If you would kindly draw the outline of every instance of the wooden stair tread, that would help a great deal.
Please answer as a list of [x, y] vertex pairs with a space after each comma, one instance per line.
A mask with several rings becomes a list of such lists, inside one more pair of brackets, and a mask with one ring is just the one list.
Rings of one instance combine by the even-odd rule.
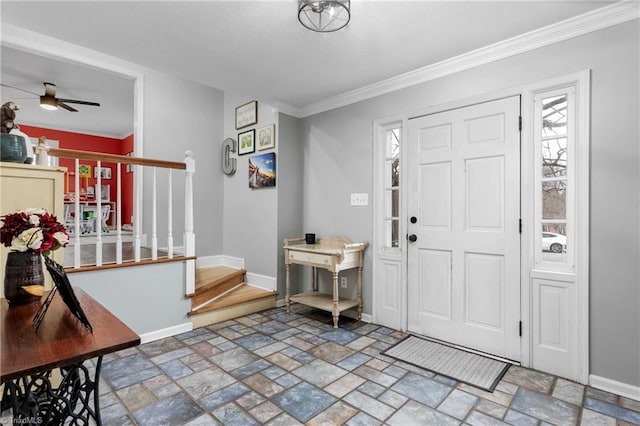
[[223, 266], [214, 266], [216, 267], [200, 268], [196, 270], [196, 277], [195, 286], [196, 290], [206, 287], [212, 287], [217, 285], [221, 282], [226, 280], [230, 277], [238, 275], [243, 276], [246, 272], [246, 270]]
[[215, 266], [217, 267], [203, 268], [196, 270], [196, 278], [195, 291], [191, 298], [191, 305], [192, 309], [197, 308], [211, 300], [217, 298], [244, 283], [246, 270], [233, 268], [224, 266]]
[[220, 297], [214, 301], [196, 310], [192, 310], [188, 315], [194, 315], [244, 303], [270, 297], [276, 297], [277, 293], [278, 292], [266, 290], [246, 284], [241, 286]]

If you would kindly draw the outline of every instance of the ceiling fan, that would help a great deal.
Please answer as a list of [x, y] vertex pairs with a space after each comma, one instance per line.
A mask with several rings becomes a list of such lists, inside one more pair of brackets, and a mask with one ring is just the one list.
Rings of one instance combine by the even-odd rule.
[[70, 103], [93, 106], [100, 106], [100, 103], [78, 100], [60, 98], [56, 98], [56, 85], [48, 82], [44, 82], [45, 90], [44, 95], [40, 95], [36, 93], [2, 83], [0, 85], [22, 91], [40, 97], [40, 105], [43, 109], [50, 110], [56, 110], [60, 107], [71, 112], [77, 112], [78, 110], [66, 104]]

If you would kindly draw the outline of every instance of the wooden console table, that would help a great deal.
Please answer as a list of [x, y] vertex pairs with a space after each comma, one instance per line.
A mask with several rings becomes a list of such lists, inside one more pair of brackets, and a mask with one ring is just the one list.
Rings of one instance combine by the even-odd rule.
[[[352, 243], [347, 239], [339, 237], [327, 237], [319, 240], [314, 244], [306, 244], [304, 238], [284, 239], [284, 250], [286, 273], [286, 292], [285, 299], [288, 313], [290, 311], [291, 301], [331, 312], [333, 316], [334, 328], [338, 328], [339, 313], [357, 306], [358, 319], [361, 320], [362, 310], [362, 272], [364, 251], [368, 245], [367, 243]], [[312, 292], [291, 295], [290, 286], [290, 268], [291, 264], [307, 265], [312, 267]], [[357, 296], [356, 300], [346, 299], [339, 300], [338, 281], [339, 272], [353, 268], [358, 268], [356, 290]], [[316, 268], [323, 268], [333, 273], [333, 287], [332, 294], [323, 294], [318, 291], [316, 275]]]
[[[32, 320], [41, 303], [9, 307], [5, 298], [0, 300], [2, 320], [1, 349], [1, 382], [5, 385], [1, 405], [3, 410], [12, 407], [13, 423], [44, 424], [62, 424], [69, 420], [74, 424], [89, 424], [89, 417], [101, 425], [99, 402], [99, 380], [103, 355], [140, 344], [139, 336], [101, 305], [80, 289], [74, 288], [77, 298], [93, 328], [93, 333], [86, 329], [71, 313], [58, 293], [54, 298], [38, 330], [33, 329]], [[82, 362], [97, 357], [95, 376], [91, 377], [89, 368]], [[52, 383], [51, 372], [58, 367], [62, 378], [59, 385]], [[89, 405], [93, 393], [93, 408]]]

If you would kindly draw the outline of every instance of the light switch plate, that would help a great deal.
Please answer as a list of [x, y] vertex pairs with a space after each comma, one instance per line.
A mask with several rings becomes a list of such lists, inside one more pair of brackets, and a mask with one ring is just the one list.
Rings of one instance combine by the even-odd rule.
[[368, 204], [368, 193], [352, 193], [351, 196], [351, 206], [367, 206]]

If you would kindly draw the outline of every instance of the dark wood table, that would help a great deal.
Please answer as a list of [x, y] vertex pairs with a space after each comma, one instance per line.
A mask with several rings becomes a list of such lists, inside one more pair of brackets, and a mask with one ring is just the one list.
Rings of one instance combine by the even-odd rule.
[[[99, 405], [99, 377], [103, 355], [138, 345], [141, 338], [121, 321], [81, 289], [75, 288], [74, 292], [93, 329], [93, 334], [74, 317], [62, 300], [60, 294], [56, 294], [38, 330], [33, 330], [32, 321], [41, 303], [9, 307], [5, 299], [0, 300], [2, 318], [0, 378], [5, 387], [2, 399], [2, 410], [12, 407], [14, 419], [19, 419], [22, 424], [37, 424], [64, 423], [65, 419], [74, 419], [76, 424], [89, 424], [88, 420], [91, 416], [97, 424], [101, 424]], [[94, 378], [90, 375], [91, 368], [82, 364], [85, 360], [97, 358]], [[51, 371], [60, 368], [61, 382], [52, 384]], [[93, 408], [89, 404], [93, 398]]]

